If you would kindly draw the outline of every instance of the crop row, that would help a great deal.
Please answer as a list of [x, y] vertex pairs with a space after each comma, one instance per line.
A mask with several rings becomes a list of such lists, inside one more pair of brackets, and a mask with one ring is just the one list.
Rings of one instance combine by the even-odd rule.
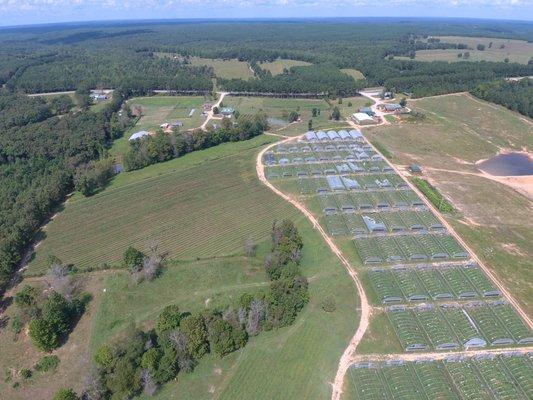
[[438, 399], [446, 400], [459, 399], [512, 399], [523, 400], [533, 398], [533, 363], [529, 355], [501, 355], [492, 357], [465, 358], [440, 361], [410, 362], [392, 362], [385, 364], [358, 364], [351, 367], [349, 371], [349, 386], [350, 400]]
[[376, 267], [369, 272], [370, 281], [380, 301], [385, 304], [390, 303], [408, 301], [420, 301], [458, 298], [463, 299], [482, 297], [500, 297], [500, 292], [495, 289], [482, 270], [472, 265], [462, 266], [453, 266], [433, 267], [422, 265], [423, 266], [410, 268], [398, 267], [386, 269]]
[[428, 260], [462, 259], [466, 259], [470, 256], [455, 239], [450, 235], [426, 234], [420, 234], [418, 235], [405, 235], [365, 237], [355, 238], [354, 241], [356, 249], [364, 264], [370, 264], [389, 263], [407, 261], [414, 261], [418, 262]]
[[387, 314], [390, 322], [401, 344], [406, 351], [414, 351], [432, 348], [439, 350], [455, 349], [462, 346], [467, 348], [516, 344], [533, 343], [533, 333], [524, 323], [512, 307], [504, 303], [487, 303], [479, 302], [461, 307], [457, 305], [444, 304], [439, 306], [431, 306], [427, 305], [411, 308], [396, 306], [388, 309]]

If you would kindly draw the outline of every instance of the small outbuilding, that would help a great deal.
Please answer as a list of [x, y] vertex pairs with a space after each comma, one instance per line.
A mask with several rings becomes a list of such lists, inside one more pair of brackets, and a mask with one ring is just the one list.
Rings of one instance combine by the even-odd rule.
[[146, 131], [140, 131], [135, 133], [130, 136], [129, 141], [131, 141], [143, 138], [143, 137], [150, 136], [150, 133]]
[[375, 115], [374, 111], [370, 108], [372, 107], [363, 107], [359, 108], [359, 110], [360, 113], [364, 113], [372, 117]]
[[409, 171], [412, 173], [422, 173], [422, 169], [420, 165], [416, 164], [411, 164], [409, 167]]
[[373, 124], [375, 123], [374, 119], [367, 114], [359, 112], [357, 113], [352, 114], [352, 119], [359, 125], [366, 125]]
[[220, 114], [227, 117], [232, 116], [235, 112], [234, 108], [230, 107], [224, 107], [220, 109]]

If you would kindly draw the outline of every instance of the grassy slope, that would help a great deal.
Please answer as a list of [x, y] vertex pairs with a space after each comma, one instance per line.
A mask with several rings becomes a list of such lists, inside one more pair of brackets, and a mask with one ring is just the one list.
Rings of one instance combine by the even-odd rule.
[[249, 141], [222, 145], [137, 171], [120, 174], [104, 191], [89, 198], [76, 195], [67, 203], [64, 210], [45, 229], [45, 240], [37, 247], [35, 259], [30, 263], [29, 274], [46, 270], [46, 259], [49, 254], [53, 254], [81, 269], [119, 261], [124, 249], [130, 244], [144, 248], [149, 240], [157, 238], [163, 250], [169, 251], [170, 257], [184, 259], [229, 255], [241, 252], [243, 240], [249, 235], [256, 240], [266, 237], [273, 215], [288, 216], [292, 210], [288, 205], [279, 202], [272, 210], [264, 206], [270, 202], [272, 194], [255, 179], [255, 169], [251, 159], [259, 146], [274, 139], [267, 137], [259, 137]]
[[425, 175], [451, 202], [457, 212], [447, 217], [457, 230], [515, 295], [517, 299], [529, 312], [533, 312], [533, 273], [528, 265], [533, 256], [531, 245], [533, 241], [533, 225], [531, 221], [531, 201], [508, 187], [490, 180], [474, 175], [465, 175], [436, 170], [441, 169], [473, 173], [478, 173], [474, 162], [491, 156], [503, 149], [530, 150], [533, 144], [533, 127], [522, 116], [495, 105], [483, 102], [466, 95], [454, 95], [410, 101], [410, 106], [426, 114], [427, 122], [412, 124], [400, 124], [393, 127], [382, 127], [370, 128], [370, 140], [378, 140], [393, 154], [396, 164], [405, 165], [415, 162], [421, 164]]
[[[38, 251], [51, 247], [50, 242], [64, 244], [71, 234], [93, 238], [94, 232], [87, 232], [87, 224], [99, 209], [111, 214], [122, 211], [121, 218], [109, 229], [129, 230], [127, 220], [129, 213], [119, 208], [112, 213], [105, 206], [115, 203], [123, 189], [130, 187], [128, 204], [137, 202], [156, 190], [159, 194], [158, 201], [163, 201], [165, 191], [189, 194], [185, 199], [210, 218], [201, 218], [188, 206], [175, 208], [172, 215], [173, 231], [195, 239], [198, 256], [208, 256], [213, 245], [212, 231], [225, 230], [215, 241], [218, 247], [233, 248], [240, 253], [245, 231], [255, 237], [260, 245], [258, 257], [252, 261], [240, 256], [182, 262], [172, 261], [161, 277], [152, 282], [133, 287], [125, 271], [91, 272], [86, 280], [95, 297], [88, 314], [71, 335], [68, 343], [58, 351], [63, 362], [57, 374], [29, 380], [21, 389], [10, 391], [13, 399], [35, 398], [35, 393], [51, 394], [57, 387], [71, 385], [80, 390], [84, 370], [90, 357], [89, 352], [131, 323], [148, 327], [165, 304], [176, 303], [185, 310], [197, 310], [230, 302], [243, 291], [263, 290], [267, 285], [261, 259], [268, 247], [268, 231], [272, 220], [285, 216], [294, 219], [304, 238], [305, 246], [301, 268], [310, 279], [311, 299], [294, 326], [276, 331], [263, 333], [252, 339], [246, 348], [221, 360], [216, 357], [206, 357], [192, 374], [185, 375], [164, 387], [156, 397], [162, 399], [181, 397], [198, 399], [233, 398], [298, 398], [327, 399], [330, 393], [329, 381], [333, 379], [339, 358], [356, 325], [356, 294], [350, 279], [305, 218], [279, 198], [260, 185], [255, 177], [254, 164], [258, 146], [271, 138], [261, 137], [251, 141], [224, 145], [135, 172], [121, 175], [101, 194], [91, 199], [75, 197], [47, 229], [48, 237]], [[30, 367], [41, 355], [30, 346], [25, 336], [15, 345], [11, 345], [11, 335], [7, 333], [0, 342], [0, 352], [3, 368]], [[99, 243], [88, 249], [77, 240], [71, 241], [79, 244], [69, 249], [73, 258], [92, 250], [109, 255], [108, 244], [132, 239], [129, 235], [102, 231], [94, 236]], [[326, 314], [321, 308], [321, 301], [328, 295], [336, 296], [337, 310]], [[221, 170], [230, 170], [236, 177], [220, 187], [217, 182]], [[169, 218], [164, 209], [152, 210], [148, 219], [166, 222]], [[150, 231], [163, 222], [148, 225], [144, 223], [134, 224], [134, 231]], [[206, 182], [192, 191], [184, 177], [189, 173], [194, 174], [194, 182]], [[67, 234], [53, 224], [71, 222], [73, 231]], [[229, 214], [221, 226], [218, 222], [217, 209]], [[147, 182], [159, 182], [149, 192], [139, 189]], [[197, 225], [202, 234], [184, 234]], [[225, 197], [225, 189], [238, 195]], [[97, 207], [90, 207], [87, 201], [96, 201]], [[256, 193], [259, 197], [245, 195], [248, 191]]]
[[341, 71], [352, 77], [356, 80], [366, 79], [365, 78], [363, 74], [363, 73], [358, 70], [354, 69], [341, 69]]

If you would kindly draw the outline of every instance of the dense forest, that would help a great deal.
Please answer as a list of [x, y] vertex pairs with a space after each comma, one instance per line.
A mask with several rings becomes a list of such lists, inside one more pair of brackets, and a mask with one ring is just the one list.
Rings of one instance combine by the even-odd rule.
[[[416, 96], [471, 90], [481, 83], [504, 77], [533, 75], [533, 65], [486, 62], [421, 62], [413, 60], [394, 60], [392, 56], [409, 56], [419, 49], [462, 48], [466, 46], [432, 40], [431, 35], [461, 35], [533, 40], [533, 24], [525, 22], [467, 20], [339, 19], [340, 20], [280, 21], [178, 21], [52, 26], [4, 29], [0, 33], [0, 83], [14, 91], [36, 92], [58, 90], [74, 90], [81, 82], [93, 87], [113, 87], [126, 86], [148, 89], [207, 90], [213, 89], [212, 68], [189, 65], [185, 58], [159, 57], [161, 53], [229, 59], [233, 58], [248, 62], [256, 73], [255, 79], [220, 81], [221, 86], [226, 89], [250, 91], [312, 92], [351, 93], [362, 85], [385, 85], [393, 89], [412, 92]], [[262, 73], [255, 63], [283, 58], [307, 61], [317, 65], [294, 68], [278, 77]], [[366, 82], [358, 83], [340, 72], [338, 68], [356, 68], [365, 74]]]
[[512, 110], [520, 113], [533, 119], [533, 79], [523, 79], [519, 81], [509, 81], [501, 80], [480, 84], [471, 93], [484, 100], [490, 101], [504, 106]]
[[96, 113], [86, 110], [58, 115], [53, 106], [57, 101], [46, 102], [41, 99], [8, 93], [4, 91], [0, 93], [0, 197], [0, 295], [6, 288], [14, 270], [20, 262], [23, 250], [30, 242], [37, 229], [73, 188], [73, 178], [79, 168], [83, 168], [92, 161], [101, 157], [112, 140], [121, 135], [128, 122], [116, 114], [123, 102], [123, 94], [117, 90], [114, 99], [100, 112]]

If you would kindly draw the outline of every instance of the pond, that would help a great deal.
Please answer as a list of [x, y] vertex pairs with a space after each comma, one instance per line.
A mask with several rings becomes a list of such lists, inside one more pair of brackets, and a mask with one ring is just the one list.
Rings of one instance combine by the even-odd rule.
[[483, 161], [478, 164], [479, 169], [492, 175], [499, 176], [516, 176], [533, 175], [533, 157], [529, 154], [516, 152], [514, 153], [505, 153], [499, 154], [489, 159]]
[[270, 125], [275, 126], [280, 126], [287, 125], [288, 123], [288, 121], [273, 117], [269, 117], [267, 120]]

